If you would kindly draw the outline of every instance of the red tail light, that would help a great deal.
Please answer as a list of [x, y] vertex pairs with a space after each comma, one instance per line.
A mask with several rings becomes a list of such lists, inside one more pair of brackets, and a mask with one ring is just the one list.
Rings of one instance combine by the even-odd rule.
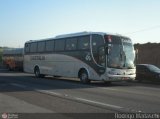
[[112, 38], [109, 34], [108, 38], [108, 42], [112, 42]]

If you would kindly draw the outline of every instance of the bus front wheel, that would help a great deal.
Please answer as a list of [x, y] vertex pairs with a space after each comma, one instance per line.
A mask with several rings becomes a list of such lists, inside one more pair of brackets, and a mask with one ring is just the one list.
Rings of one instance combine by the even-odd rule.
[[80, 76], [79, 77], [81, 82], [85, 84], [91, 83], [90, 82], [90, 80], [88, 78], [88, 73], [84, 70], [83, 69], [80, 73]]

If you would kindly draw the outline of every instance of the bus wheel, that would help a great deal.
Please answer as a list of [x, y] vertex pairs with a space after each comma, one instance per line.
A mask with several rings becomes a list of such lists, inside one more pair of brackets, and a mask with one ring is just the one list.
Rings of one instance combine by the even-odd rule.
[[39, 67], [35, 67], [34, 72], [36, 77], [38, 78], [42, 78], [46, 75], [40, 74], [40, 72]]
[[90, 82], [90, 80], [88, 78], [88, 73], [84, 70], [83, 69], [80, 73], [80, 76], [79, 77], [81, 82], [85, 84], [91, 83]]
[[103, 82], [107, 85], [111, 85], [113, 83], [110, 81], [105, 81]]
[[34, 71], [35, 75], [35, 77], [39, 78], [40, 76], [40, 71], [38, 67], [35, 67]]

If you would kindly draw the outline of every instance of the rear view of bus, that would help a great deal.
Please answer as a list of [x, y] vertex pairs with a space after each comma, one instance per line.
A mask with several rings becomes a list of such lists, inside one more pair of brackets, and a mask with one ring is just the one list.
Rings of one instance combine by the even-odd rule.
[[44, 39], [44, 40], [29, 41], [25, 43], [24, 62], [24, 71], [30, 73], [34, 73], [36, 77], [44, 77], [45, 75], [60, 76], [65, 77], [78, 78], [83, 83], [88, 83], [91, 81], [102, 81], [109, 82], [114, 81], [131, 80], [135, 80], [135, 54], [132, 42], [129, 38], [118, 35], [113, 35], [101, 32], [79, 32], [81, 33], [76, 33], [57, 36], [53, 38]]

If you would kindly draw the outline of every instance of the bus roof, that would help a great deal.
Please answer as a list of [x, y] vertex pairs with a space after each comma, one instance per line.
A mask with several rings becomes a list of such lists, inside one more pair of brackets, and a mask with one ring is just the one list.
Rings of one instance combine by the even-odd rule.
[[79, 32], [77, 33], [65, 34], [56, 36], [55, 38], [63, 38], [70, 37], [81, 36], [94, 34], [98, 34], [103, 35], [107, 33], [99, 32]]
[[104, 35], [108, 35], [106, 34], [110, 35], [114, 35], [121, 36], [120, 34], [114, 34], [102, 32], [88, 32], [84, 31], [86, 32], [80, 32], [68, 34], [58, 35], [52, 38], [43, 39], [39, 40], [32, 40], [25, 42], [28, 43], [40, 41], [49, 40], [55, 39], [66, 38], [72, 37], [81, 36], [82, 36], [94, 34]]

